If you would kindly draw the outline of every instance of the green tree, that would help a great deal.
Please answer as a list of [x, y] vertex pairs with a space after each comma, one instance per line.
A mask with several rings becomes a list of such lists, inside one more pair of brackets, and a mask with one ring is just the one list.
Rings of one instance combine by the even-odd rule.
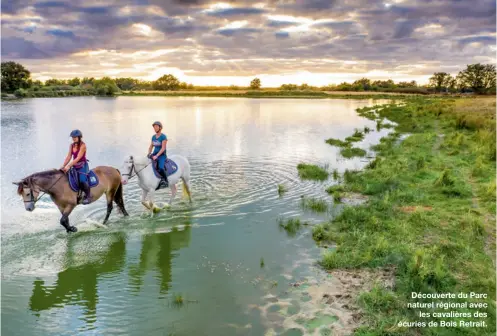
[[114, 80], [108, 77], [103, 77], [102, 79], [98, 80], [94, 80], [93, 84], [93, 88], [97, 95], [107, 96], [111, 96], [120, 91]]
[[153, 83], [153, 88], [157, 90], [177, 90], [180, 86], [180, 81], [174, 76], [170, 74], [166, 74], [168, 75], [164, 75], [155, 81]]
[[261, 87], [261, 82], [259, 78], [254, 78], [250, 83], [250, 89], [260, 89]]
[[293, 91], [298, 89], [298, 86], [295, 84], [284, 84], [280, 86], [280, 90], [289, 91]]
[[460, 83], [461, 87], [465, 87], [470, 88], [475, 92], [480, 94], [485, 93], [491, 92], [495, 92], [496, 84], [496, 69], [495, 65], [489, 64], [485, 65], [479, 64], [475, 64], [467, 65], [467, 68], [458, 74], [458, 80]]
[[66, 85], [67, 83], [67, 81], [65, 80], [53, 79], [53, 78], [45, 81], [45, 86], [53, 86]]
[[92, 78], [84, 77], [81, 81], [81, 85], [89, 84], [93, 84], [93, 83], [95, 80], [95, 78], [91, 77]]
[[430, 86], [435, 88], [436, 91], [442, 91], [449, 87], [452, 80], [452, 76], [448, 73], [442, 72], [438, 72], [433, 74], [433, 75], [429, 80]]
[[74, 78], [69, 80], [68, 81], [68, 85], [72, 86], [74, 86], [72, 87], [77, 86], [81, 84], [81, 80], [77, 77]]
[[9, 92], [13, 92], [19, 89], [29, 88], [30, 72], [20, 64], [15, 62], [10, 62], [1, 62], [1, 72], [2, 76], [1, 83], [1, 87], [2, 91]]
[[371, 83], [370, 79], [364, 78], [357, 80], [352, 84], [354, 88], [362, 91], [363, 90], [370, 90], [372, 86]]
[[138, 84], [138, 80], [137, 80], [133, 78], [116, 78], [115, 81], [116, 85], [122, 90], [129, 91], [127, 90], [132, 90], [136, 88]]

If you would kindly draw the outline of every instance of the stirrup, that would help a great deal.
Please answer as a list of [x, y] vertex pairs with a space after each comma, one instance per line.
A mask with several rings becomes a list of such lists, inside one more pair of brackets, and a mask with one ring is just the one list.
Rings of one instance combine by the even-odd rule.
[[88, 197], [83, 198], [83, 201], [82, 199], [81, 204], [86, 205], [91, 203], [91, 199], [89, 195]]

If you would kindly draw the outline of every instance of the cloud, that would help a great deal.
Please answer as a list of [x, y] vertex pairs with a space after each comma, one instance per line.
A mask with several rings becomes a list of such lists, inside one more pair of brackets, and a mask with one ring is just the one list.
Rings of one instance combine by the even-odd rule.
[[230, 7], [228, 8], [222, 8], [215, 10], [205, 12], [210, 16], [223, 17], [243, 16], [258, 15], [266, 12], [264, 9], [251, 7]]
[[[438, 67], [453, 70], [474, 62], [495, 62], [495, 1], [419, 0], [415, 1], [343, 0], [228, 1], [192, 0], [94, 0], [52, 1], [18, 0], [2, 2], [2, 56], [21, 61], [34, 72], [43, 70], [50, 63], [55, 63], [52, 73], [63, 64], [76, 65], [60, 73], [88, 72], [132, 74], [146, 77], [169, 69], [195, 75], [244, 75], [290, 73], [304, 70], [316, 73], [356, 73], [376, 71], [425, 76]], [[90, 53], [104, 51], [101, 57]], [[174, 50], [165, 54], [161, 50]]]
[[52, 29], [47, 31], [47, 34], [57, 37], [70, 38], [74, 38], [75, 36], [73, 32], [71, 31], [66, 31], [58, 29]]

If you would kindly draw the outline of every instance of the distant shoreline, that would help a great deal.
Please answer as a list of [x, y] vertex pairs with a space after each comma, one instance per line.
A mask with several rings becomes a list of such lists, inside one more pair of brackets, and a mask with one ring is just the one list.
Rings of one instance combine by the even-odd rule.
[[[364, 92], [358, 91], [284, 91], [276, 89], [263, 89], [261, 90], [208, 90], [204, 91], [200, 90], [162, 91], [123, 91], [113, 96], [99, 96], [103, 97], [136, 96], [184, 97], [208, 97], [231, 98], [270, 98], [293, 99], [402, 99], [416, 97], [446, 97], [455, 98], [469, 95], [461, 94], [424, 94], [404, 93], [386, 92], [368, 91]], [[28, 98], [49, 98], [70, 97], [91, 96], [100, 97], [83, 90], [74, 91], [68, 90], [62, 91], [28, 91], [26, 97], [17, 97], [12, 94], [2, 94], [2, 100], [14, 100]]]

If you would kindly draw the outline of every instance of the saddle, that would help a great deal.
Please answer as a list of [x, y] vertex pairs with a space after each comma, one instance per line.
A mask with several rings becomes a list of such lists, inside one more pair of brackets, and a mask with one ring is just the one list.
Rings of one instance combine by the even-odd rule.
[[[83, 192], [81, 189], [79, 181], [79, 174], [74, 167], [71, 167], [67, 173], [70, 187], [73, 191], [77, 192], [77, 194], [78, 204], [79, 204], [83, 196]], [[98, 177], [93, 170], [90, 170], [90, 171], [88, 175], [88, 181], [90, 189], [98, 185], [99, 181]]]
[[[158, 187], [155, 189], [157, 190], [161, 189], [166, 188], [166, 183], [164, 179], [160, 174], [158, 170], [158, 165], [157, 161], [153, 161], [152, 164], [153, 170], [155, 175], [160, 181]], [[173, 160], [167, 159], [166, 160], [165, 164], [166, 176], [168, 177], [173, 174], [178, 170], [178, 166], [177, 165]]]

